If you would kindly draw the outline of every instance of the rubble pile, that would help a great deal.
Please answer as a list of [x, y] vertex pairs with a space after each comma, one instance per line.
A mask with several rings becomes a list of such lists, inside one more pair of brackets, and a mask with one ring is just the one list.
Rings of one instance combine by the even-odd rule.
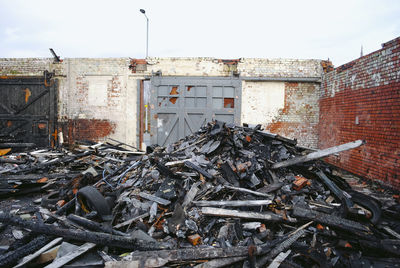
[[0, 206], [1, 235], [6, 236], [9, 231], [16, 242], [1, 247], [0, 266], [38, 266], [59, 267], [63, 266], [150, 267], [174, 266], [187, 267], [366, 267], [395, 266], [400, 264], [400, 206], [389, 190], [373, 191], [363, 185], [359, 188], [349, 184], [336, 169], [317, 159], [363, 145], [362, 140], [318, 151], [298, 146], [296, 141], [263, 131], [260, 126], [241, 127], [216, 121], [206, 125], [196, 133], [166, 147], [151, 146], [145, 154], [121, 144], [102, 143], [80, 146], [72, 150], [42, 150], [11, 155], [0, 158], [0, 197], [13, 200], [29, 193], [42, 194], [41, 198], [26, 206]]

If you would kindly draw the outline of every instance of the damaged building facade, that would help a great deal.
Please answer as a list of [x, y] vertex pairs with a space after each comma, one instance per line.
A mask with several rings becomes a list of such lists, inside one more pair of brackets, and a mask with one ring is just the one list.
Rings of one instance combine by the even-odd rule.
[[[134, 146], [140, 146], [143, 139], [143, 132], [151, 131], [152, 142], [162, 145], [187, 135], [199, 129], [202, 123], [216, 119], [238, 123], [262, 124], [273, 131], [282, 129], [284, 134], [290, 137], [299, 137], [304, 146], [317, 147], [318, 100], [322, 68], [320, 60], [278, 60], [257, 59], [223, 60], [208, 58], [150, 58], [143, 60], [124, 58], [114, 59], [65, 59], [60, 63], [54, 63], [52, 59], [2, 59], [0, 65], [2, 75], [9, 79], [20, 75], [29, 76], [42, 76], [45, 70], [54, 71], [54, 76], [58, 83], [58, 118], [65, 142], [80, 139], [100, 140], [106, 137], [111, 137]], [[20, 99], [25, 99], [23, 88]]]
[[240, 124], [261, 124], [264, 129], [291, 138], [296, 138], [301, 146], [313, 148], [323, 148], [363, 138], [368, 143], [360, 149], [351, 151], [337, 160], [334, 155], [328, 161], [363, 177], [382, 181], [399, 189], [400, 142], [399, 115], [399, 84], [400, 80], [399, 59], [400, 39], [397, 38], [383, 45], [382, 49], [333, 70], [329, 62], [318, 60], [261, 59], [240, 59], [228, 60], [209, 58], [153, 58], [141, 59], [119, 58], [100, 59], [68, 58], [58, 63], [53, 59], [0, 59], [0, 82], [2, 94], [0, 110], [3, 133], [28, 136], [28, 142], [52, 145], [62, 140], [71, 144], [74, 140], [91, 140], [100, 141], [111, 138], [139, 148], [144, 143], [156, 143], [164, 146], [196, 131], [205, 123], [213, 119]]

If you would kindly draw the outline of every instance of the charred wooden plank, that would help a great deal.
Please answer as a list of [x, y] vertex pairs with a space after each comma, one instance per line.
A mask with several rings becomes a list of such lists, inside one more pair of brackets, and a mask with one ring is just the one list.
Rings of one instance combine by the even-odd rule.
[[176, 179], [181, 179], [181, 177], [175, 174], [167, 167], [159, 162], [156, 162], [155, 164], [158, 171], [162, 174], [167, 177], [170, 177]]
[[213, 179], [213, 176], [203, 169], [193, 163], [189, 161], [185, 161], [184, 163], [187, 167], [192, 169], [203, 175], [205, 177], [209, 179]]
[[192, 185], [192, 186], [185, 196], [184, 201], [183, 199], [182, 207], [186, 207], [188, 205], [193, 201], [197, 194], [199, 190], [198, 186], [202, 183], [201, 182], [197, 182]]
[[235, 173], [227, 162], [226, 162], [221, 165], [221, 172], [223, 176], [228, 182], [237, 187], [239, 186], [239, 178], [237, 174]]
[[319, 177], [334, 195], [340, 200], [342, 200], [347, 207], [348, 209], [352, 207], [354, 205], [348, 194], [340, 189], [337, 185], [326, 176], [322, 171], [318, 170], [318, 171], [314, 173]]
[[136, 252], [132, 253], [133, 259], [142, 259], [146, 260], [155, 259], [162, 259], [168, 262], [173, 261], [178, 261], [199, 260], [204, 259], [227, 258], [233, 257], [248, 256], [248, 247], [216, 248], [183, 248], [175, 250], [168, 250], [148, 251], [142, 252], [144, 251]]
[[271, 198], [274, 196], [264, 193], [255, 191], [244, 188], [236, 187], [228, 185], [224, 185], [224, 187], [229, 189], [243, 192], [251, 194], [258, 196], [266, 197]]
[[0, 180], [15, 180], [19, 181], [32, 180], [37, 180], [42, 178], [45, 177], [49, 179], [66, 178], [73, 178], [79, 175], [81, 173], [79, 172], [71, 172], [67, 173], [50, 173], [35, 174], [17, 175], [0, 175]]
[[130, 267], [129, 264], [135, 265], [141, 263], [145, 267], [158, 267], [163, 266], [169, 262], [178, 261], [189, 261], [209, 259], [221, 259], [225, 258], [227, 259], [239, 257], [247, 257], [250, 250], [255, 255], [262, 255], [268, 253], [275, 246], [279, 244], [282, 240], [281, 238], [256, 246], [251, 246], [249, 247], [239, 246], [227, 248], [216, 248], [212, 247], [206, 248], [201, 247], [191, 248], [185, 248], [170, 250], [144, 251], [138, 251], [131, 253], [133, 262], [119, 262], [122, 266], [111, 266], [117, 262], [111, 262], [109, 267]]
[[293, 207], [293, 216], [306, 219], [311, 220], [334, 227], [349, 231], [359, 231], [368, 233], [371, 231], [368, 227], [357, 222], [321, 212], [317, 212], [312, 210], [300, 207]]
[[99, 232], [108, 233], [116, 235], [122, 235], [120, 236], [126, 235], [126, 234], [119, 231], [115, 230], [108, 226], [104, 226], [98, 223], [82, 217], [72, 214], [71, 214], [67, 216], [67, 219], [89, 230]]
[[29, 229], [33, 231], [33, 232], [62, 237], [73, 240], [89, 242], [101, 245], [115, 246], [115, 247], [128, 249], [145, 250], [157, 249], [166, 248], [162, 246], [163, 245], [143, 241], [139, 239], [96, 232], [83, 231], [63, 229], [49, 224], [42, 224], [24, 220], [20, 218], [11, 215], [7, 213], [0, 213], [0, 222], [4, 222], [6, 224], [13, 225]]
[[166, 206], [172, 203], [171, 202], [171, 201], [152, 195], [142, 192], [141, 193], [140, 191], [139, 196], [148, 200], [150, 200], [162, 205]]
[[117, 229], [127, 225], [129, 225], [135, 221], [136, 221], [149, 216], [149, 213], [147, 212], [143, 214], [126, 221], [116, 225], [113, 227]]
[[258, 192], [261, 192], [266, 194], [267, 193], [273, 192], [281, 188], [285, 184], [281, 182], [277, 182], [277, 183], [270, 184], [258, 189]]

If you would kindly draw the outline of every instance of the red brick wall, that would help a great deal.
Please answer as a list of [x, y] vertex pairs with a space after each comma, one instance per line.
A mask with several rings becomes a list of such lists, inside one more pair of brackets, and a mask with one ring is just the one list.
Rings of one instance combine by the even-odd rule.
[[111, 122], [107, 120], [91, 119], [69, 119], [67, 123], [62, 124], [62, 129], [65, 141], [71, 144], [75, 141], [80, 140], [84, 140], [97, 141], [100, 139], [110, 135], [110, 134], [114, 133], [115, 127], [115, 123]]
[[381, 49], [337, 68], [325, 75], [321, 87], [319, 131], [319, 148], [325, 148], [360, 139], [366, 140], [366, 144], [356, 149], [340, 153], [339, 157], [332, 156], [326, 160], [332, 164], [336, 165], [356, 174], [372, 180], [378, 180], [397, 189], [400, 189], [400, 37], [382, 45]]

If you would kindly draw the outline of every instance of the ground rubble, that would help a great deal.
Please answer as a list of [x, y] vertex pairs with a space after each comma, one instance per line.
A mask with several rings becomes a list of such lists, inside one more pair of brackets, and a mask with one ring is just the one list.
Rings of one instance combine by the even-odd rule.
[[346, 150], [355, 150], [365, 142], [356, 141], [322, 150], [315, 150], [298, 146], [296, 141], [263, 131], [260, 126], [238, 126], [215, 121], [201, 128], [198, 132], [166, 147], [150, 146], [143, 152], [117, 141], [101, 143], [82, 142], [74, 148], [44, 149], [10, 154], [0, 157], [0, 267], [166, 267], [389, 267], [400, 266], [400, 213], [399, 196], [395, 191], [375, 185], [369, 185], [319, 159]]

